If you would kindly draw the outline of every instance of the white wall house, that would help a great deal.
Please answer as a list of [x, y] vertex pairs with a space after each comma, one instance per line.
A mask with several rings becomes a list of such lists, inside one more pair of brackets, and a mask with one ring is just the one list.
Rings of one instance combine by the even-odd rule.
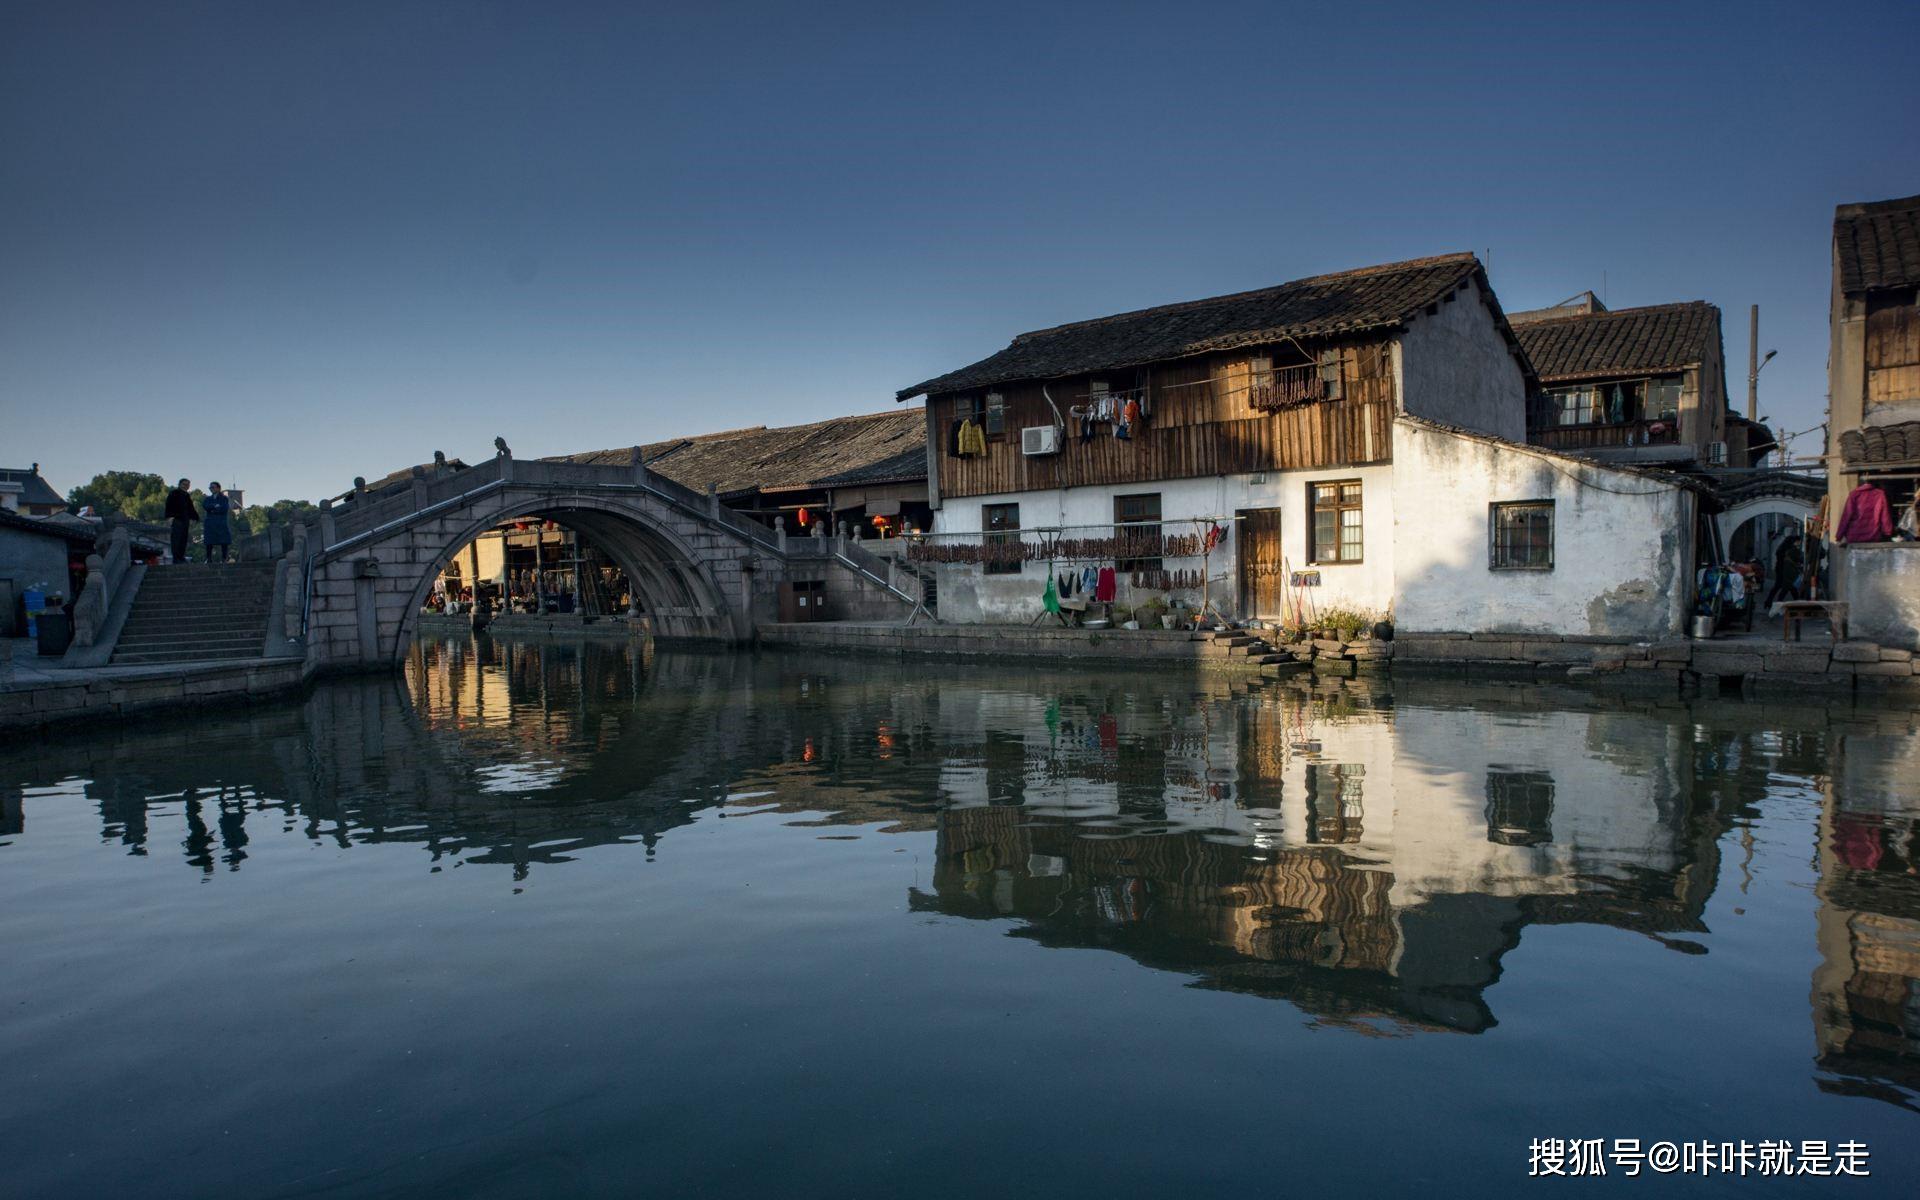
[[[938, 575], [942, 619], [965, 622], [1029, 622], [1040, 613], [1046, 578], [1115, 566], [1122, 605], [1163, 598], [1194, 609], [1203, 598], [1225, 615], [1283, 621], [1303, 607], [1389, 614], [1407, 631], [1515, 631], [1658, 638], [1679, 629], [1691, 591], [1693, 493], [1667, 478], [1524, 445], [1530, 370], [1473, 255], [1449, 255], [1301, 280], [1270, 289], [1128, 313], [1024, 334], [996, 356], [900, 392], [902, 400], [925, 393], [934, 530], [920, 561]], [[1173, 538], [1201, 531], [1209, 518], [1231, 528], [1223, 544], [1201, 557], [1172, 542], [1158, 558], [1118, 561], [1098, 544], [1120, 521]], [[1025, 429], [1053, 428], [1058, 452], [1033, 454]], [[1031, 558], [980, 562], [1018, 539]], [[1129, 401], [1138, 408], [1124, 440], [1113, 435]]]

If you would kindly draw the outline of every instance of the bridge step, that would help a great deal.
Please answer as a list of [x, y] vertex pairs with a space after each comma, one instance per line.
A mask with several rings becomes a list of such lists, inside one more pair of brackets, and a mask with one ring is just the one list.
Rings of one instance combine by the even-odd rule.
[[151, 568], [144, 577], [110, 659], [115, 665], [142, 665], [260, 657], [269, 621], [276, 563], [259, 563], [174, 565]]

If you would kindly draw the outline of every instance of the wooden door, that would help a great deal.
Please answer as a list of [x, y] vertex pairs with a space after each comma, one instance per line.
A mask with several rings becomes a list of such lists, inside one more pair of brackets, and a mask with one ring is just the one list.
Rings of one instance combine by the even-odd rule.
[[1236, 556], [1239, 570], [1240, 613], [1244, 618], [1279, 619], [1284, 615], [1285, 589], [1281, 535], [1280, 509], [1240, 510], [1234, 534], [1239, 540]]

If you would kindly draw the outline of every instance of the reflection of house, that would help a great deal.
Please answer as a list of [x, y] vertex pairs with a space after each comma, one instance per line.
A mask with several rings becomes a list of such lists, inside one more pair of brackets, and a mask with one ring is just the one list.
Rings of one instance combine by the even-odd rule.
[[1270, 288], [1108, 316], [1023, 334], [991, 357], [899, 391], [902, 401], [924, 394], [936, 539], [915, 553], [937, 571], [944, 618], [1012, 622], [1036, 616], [1046, 576], [1111, 568], [1118, 602], [1201, 601], [1250, 617], [1283, 618], [1306, 586], [1319, 603], [1379, 611], [1393, 605], [1405, 629], [1455, 631], [1529, 628], [1587, 635], [1659, 636], [1677, 629], [1691, 572], [1692, 495], [1671, 483], [1522, 445], [1531, 373], [1476, 258], [1460, 253], [1302, 279]]
[[1561, 306], [1512, 314], [1512, 326], [1539, 377], [1542, 389], [1529, 401], [1527, 441], [1600, 459], [1686, 465], [1747, 467], [1774, 444], [1766, 428], [1738, 416], [1728, 408], [1720, 310], [1701, 300], [1610, 311], [1589, 291]]
[[1209, 986], [1286, 998], [1310, 1013], [1335, 1021], [1387, 1020], [1414, 1028], [1481, 1030], [1495, 1023], [1478, 993], [1498, 976], [1497, 955], [1507, 948], [1504, 928], [1485, 929], [1482, 944], [1458, 943], [1459, 954], [1413, 955], [1423, 970], [1403, 973], [1398, 967], [1409, 956], [1399, 915], [1388, 900], [1393, 877], [1330, 849], [1279, 850], [1255, 856], [1248, 847], [1189, 835], [1090, 836], [1076, 824], [1039, 822], [1023, 807], [956, 808], [940, 814], [932, 891], [913, 896], [914, 907], [965, 917], [1027, 919], [1024, 935], [1051, 946], [1092, 946], [1119, 951], [1149, 966], [1198, 974]]
[[[1640, 932], [1672, 945], [1669, 935], [1702, 931], [1704, 906], [1715, 885], [1725, 816], [1688, 796], [1690, 748], [1663, 719], [1624, 712], [1539, 711], [1524, 698], [1492, 692], [1485, 702], [1511, 709], [1497, 745], [1484, 740], [1485, 709], [1396, 704], [1392, 722], [1337, 714], [1306, 694], [1287, 689], [1235, 698], [1204, 696], [1178, 717], [1141, 705], [1107, 707], [1097, 692], [1049, 705], [1030, 695], [993, 695], [989, 702], [942, 705], [935, 729], [946, 754], [933, 886], [913, 903], [948, 915], [1021, 920], [1021, 934], [1049, 945], [1111, 948], [1149, 966], [1192, 973], [1205, 985], [1280, 997], [1328, 1020], [1383, 1018], [1407, 1028], [1484, 1029], [1494, 1021], [1483, 991], [1499, 978], [1501, 957], [1531, 925], [1591, 923]], [[1595, 756], [1617, 758], [1621, 770], [1595, 771]]]
[[[1829, 456], [1829, 502], [1836, 522], [1856, 489], [1882, 492], [1894, 523], [1915, 503], [1920, 467], [1920, 195], [1903, 199], [1839, 206], [1834, 220], [1829, 369]], [[1886, 542], [1883, 535], [1872, 544], [1850, 546], [1835, 555], [1835, 590], [1851, 607], [1851, 621], [1860, 636], [1893, 645], [1920, 647], [1920, 542]]]
[[1818, 937], [1821, 961], [1814, 974], [1814, 1017], [1823, 1089], [1876, 1097], [1920, 1111], [1920, 807], [1915, 806], [1909, 784], [1920, 772], [1920, 754], [1908, 733], [1872, 733], [1862, 730], [1835, 738], [1830, 781], [1820, 829]]

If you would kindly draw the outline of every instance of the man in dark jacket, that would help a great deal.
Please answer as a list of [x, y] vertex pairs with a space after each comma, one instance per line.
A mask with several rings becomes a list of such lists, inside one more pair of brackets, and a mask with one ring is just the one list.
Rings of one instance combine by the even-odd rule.
[[166, 498], [164, 515], [170, 524], [172, 559], [177, 564], [187, 563], [187, 549], [189, 542], [189, 524], [201, 520], [190, 494], [190, 480], [182, 478]]

